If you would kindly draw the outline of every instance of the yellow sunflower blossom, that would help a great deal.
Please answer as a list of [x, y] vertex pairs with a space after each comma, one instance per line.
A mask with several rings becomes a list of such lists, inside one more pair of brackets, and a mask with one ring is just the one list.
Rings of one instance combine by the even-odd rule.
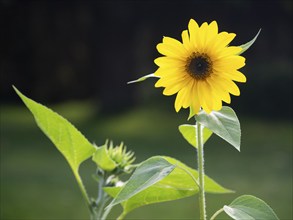
[[154, 87], [164, 87], [163, 94], [167, 96], [177, 94], [175, 102], [175, 109], [177, 112], [182, 108], [190, 108], [193, 115], [198, 113], [201, 108], [208, 113], [212, 111], [219, 111], [222, 107], [222, 102], [231, 103], [230, 94], [239, 96], [240, 92], [238, 86], [232, 81], [242, 82], [246, 82], [246, 76], [237, 70], [245, 65], [245, 58], [239, 55], [242, 49], [241, 47], [232, 46], [228, 46], [237, 34], [232, 33], [222, 32], [218, 33], [218, 26], [216, 20], [209, 24], [205, 22], [200, 27], [195, 20], [191, 19], [188, 25], [188, 30], [182, 31], [182, 43], [175, 39], [168, 37], [164, 37], [162, 43], [157, 44], [157, 50], [164, 56], [158, 58], [154, 61], [159, 67], [154, 74], [159, 78]]

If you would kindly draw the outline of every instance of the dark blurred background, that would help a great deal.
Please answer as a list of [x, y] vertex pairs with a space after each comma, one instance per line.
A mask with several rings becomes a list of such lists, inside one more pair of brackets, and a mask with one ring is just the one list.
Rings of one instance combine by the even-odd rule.
[[292, 1], [249, 1], [245, 0], [227, 1], [107, 1], [24, 1], [2, 0], [1, 9], [1, 96], [1, 102], [14, 102], [18, 100], [10, 88], [13, 83], [29, 96], [41, 101], [52, 102], [60, 102], [71, 99], [94, 99], [100, 102], [101, 106], [106, 112], [119, 110], [137, 103], [142, 98], [139, 93], [141, 85], [126, 86], [127, 81], [155, 71], [156, 67], [152, 61], [159, 55], [155, 48], [164, 35], [180, 39], [181, 31], [187, 28], [188, 20], [192, 17], [200, 23], [206, 21], [210, 22], [214, 20], [218, 22], [220, 31], [225, 31], [238, 33], [232, 45], [239, 45], [252, 39], [259, 29], [263, 29], [254, 47], [246, 53], [247, 63], [243, 70], [249, 80], [246, 85], [240, 85], [242, 93], [241, 100], [233, 99], [233, 104], [244, 113], [263, 115], [274, 117], [278, 115], [284, 117], [290, 116], [292, 112], [292, 100], [288, 98], [292, 95], [292, 30], [291, 26], [292, 14]]
[[[0, 84], [1, 104], [1, 219], [87, 219], [87, 211], [67, 164], [37, 128], [32, 118], [12, 89], [13, 84], [27, 96], [54, 109], [72, 122], [91, 140], [101, 145], [106, 138], [111, 138], [118, 144], [122, 140], [136, 153], [138, 162], [152, 155], [161, 154], [173, 156], [195, 167], [194, 150], [184, 142], [177, 130], [177, 126], [186, 122], [188, 111], [182, 111], [176, 115], [173, 105], [175, 97], [163, 97], [161, 89], [154, 89], [153, 78], [141, 84], [127, 85], [127, 82], [155, 71], [156, 67], [152, 60], [159, 56], [155, 46], [161, 41], [164, 35], [180, 39], [181, 31], [187, 28], [188, 20], [193, 17], [198, 23], [217, 21], [220, 31], [232, 32], [237, 34], [231, 45], [240, 45], [252, 39], [261, 27], [262, 31], [254, 45], [245, 53], [246, 65], [241, 71], [247, 76], [247, 83], [239, 85], [241, 92], [241, 97], [232, 97], [231, 105], [238, 115], [242, 126], [242, 150], [241, 154], [214, 136], [206, 149], [207, 173], [221, 184], [237, 191], [236, 195], [208, 196], [209, 215], [241, 194], [253, 194], [265, 200], [274, 208], [281, 219], [292, 219], [292, 21], [293, 1], [258, 1], [248, 0], [214, 1], [105, 1], [41, 1], [1, 0], [0, 7], [0, 46], [0, 68], [1, 80]], [[199, 214], [194, 210], [197, 200], [193, 197], [185, 200], [145, 207], [128, 216], [132, 219], [144, 218], [149, 219], [164, 218], [171, 219], [196, 218]], [[95, 192], [95, 187], [89, 177], [94, 169], [90, 163], [82, 166], [89, 190]]]

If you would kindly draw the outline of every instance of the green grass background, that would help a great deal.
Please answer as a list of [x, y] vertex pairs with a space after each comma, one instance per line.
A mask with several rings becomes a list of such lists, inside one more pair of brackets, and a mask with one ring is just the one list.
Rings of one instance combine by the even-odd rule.
[[[9, 220], [24, 219], [88, 219], [88, 210], [69, 167], [67, 163], [53, 145], [37, 127], [32, 116], [24, 106], [5, 105], [1, 107], [1, 219]], [[252, 194], [266, 201], [275, 211], [281, 219], [292, 219], [292, 126], [291, 121], [249, 117], [239, 115], [242, 131], [242, 138], [241, 153], [214, 135], [205, 146], [206, 174], [225, 187], [236, 191], [236, 193], [219, 195], [207, 194], [208, 217], [209, 217], [217, 210], [237, 197], [244, 194]], [[192, 167], [196, 167], [196, 150], [187, 144], [178, 131], [178, 125], [192, 122], [186, 122], [187, 112], [176, 113], [161, 104], [138, 106], [130, 110], [114, 115], [101, 115], [92, 102], [71, 102], [60, 105], [49, 106], [73, 123], [90, 141], [100, 145], [108, 138], [119, 144], [121, 140], [137, 155], [136, 163], [155, 155], [168, 155], [178, 159]], [[129, 214], [126, 219], [197, 219], [199, 215], [197, 197], [193, 196], [188, 198], [170, 202], [155, 204], [139, 208]], [[90, 195], [96, 195], [96, 186], [91, 176], [95, 169], [94, 164], [89, 159], [81, 167], [81, 174]], [[115, 218], [122, 211], [118, 205], [110, 215], [110, 219]], [[220, 214], [219, 219], [227, 218], [224, 214]]]

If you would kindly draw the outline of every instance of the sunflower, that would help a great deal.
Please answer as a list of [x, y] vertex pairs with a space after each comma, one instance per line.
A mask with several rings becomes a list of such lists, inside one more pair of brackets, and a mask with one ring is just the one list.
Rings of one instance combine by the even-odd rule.
[[246, 82], [246, 76], [237, 70], [245, 65], [245, 58], [239, 55], [242, 50], [242, 47], [232, 46], [228, 46], [237, 34], [232, 33], [222, 32], [218, 33], [218, 26], [216, 20], [209, 24], [206, 22], [199, 26], [195, 20], [191, 19], [188, 25], [188, 30], [182, 31], [182, 43], [175, 39], [168, 37], [164, 37], [162, 43], [157, 44], [157, 50], [164, 56], [158, 58], [154, 61], [158, 68], [154, 75], [159, 78], [154, 87], [164, 87], [163, 94], [167, 96], [177, 94], [175, 102], [175, 109], [177, 112], [182, 108], [190, 108], [191, 116], [197, 114], [201, 108], [207, 113], [214, 111], [219, 111], [222, 107], [222, 101], [229, 104], [231, 101], [230, 94], [239, 96], [240, 92], [238, 87], [233, 81]]

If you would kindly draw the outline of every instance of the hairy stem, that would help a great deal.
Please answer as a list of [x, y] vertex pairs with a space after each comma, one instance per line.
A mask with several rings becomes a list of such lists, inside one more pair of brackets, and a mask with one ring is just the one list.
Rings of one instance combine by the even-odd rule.
[[205, 199], [204, 180], [204, 174], [205, 176], [204, 169], [204, 159], [203, 138], [203, 134], [202, 132], [203, 128], [201, 124], [197, 122], [196, 125], [196, 135], [197, 147], [198, 153], [197, 151], [198, 167], [198, 171], [199, 175], [198, 179], [199, 187], [199, 201], [200, 215], [200, 219], [202, 220], [206, 220], [206, 206]]

